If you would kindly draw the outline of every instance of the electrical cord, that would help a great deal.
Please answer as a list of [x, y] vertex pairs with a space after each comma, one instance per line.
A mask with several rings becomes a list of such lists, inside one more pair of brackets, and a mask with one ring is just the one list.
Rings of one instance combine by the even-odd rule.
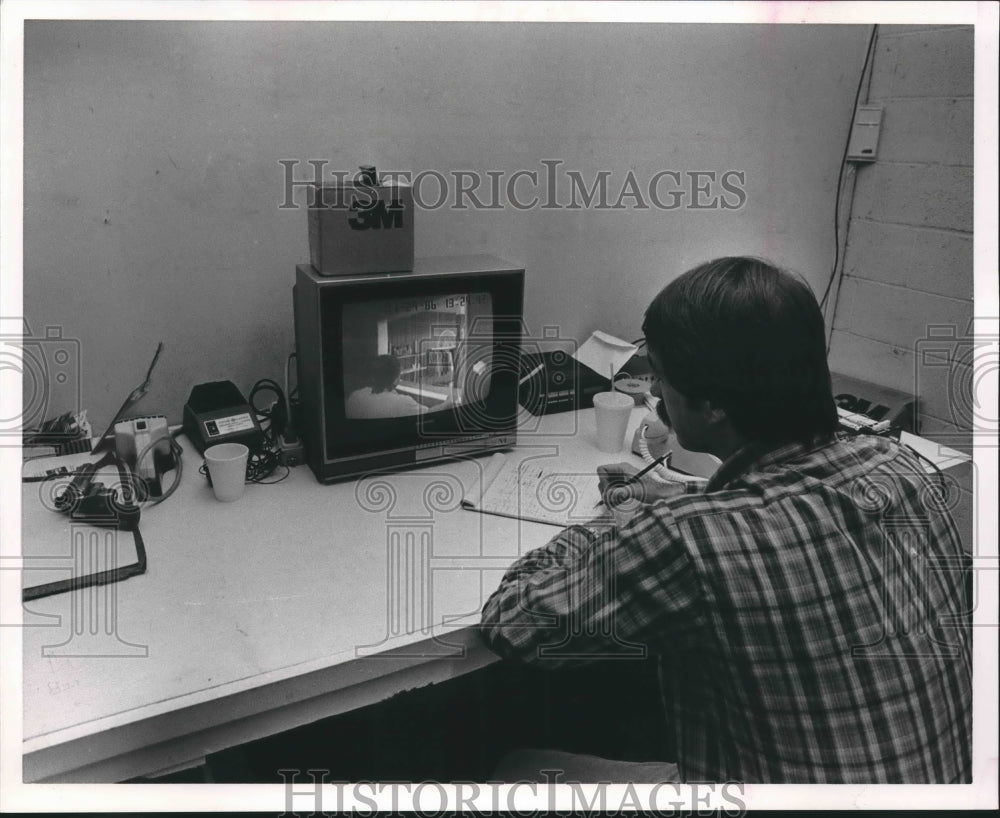
[[872, 27], [861, 74], [858, 81], [852, 109], [851, 122], [849, 126], [840, 164], [834, 206], [834, 227], [835, 257], [829, 279], [820, 302], [820, 310], [824, 309], [834, 281], [837, 277], [837, 271], [840, 260], [840, 233], [839, 228], [841, 203], [840, 199], [847, 162], [847, 155], [850, 143], [850, 139], [863, 85], [871, 59], [878, 28], [877, 24]]
[[[143, 539], [138, 526], [125, 531], [132, 534], [136, 552], [136, 561], [130, 564], [70, 578], [47, 583], [22, 589], [22, 601], [28, 601], [65, 592], [112, 583], [145, 573], [147, 566], [147, 556]], [[120, 484], [128, 494], [137, 497], [136, 479], [134, 473], [123, 462], [112, 456], [106, 455], [97, 463], [102, 464], [109, 460], [115, 462], [119, 472]]]
[[[276, 381], [266, 378], [256, 382], [249, 393], [248, 402], [257, 415], [259, 419], [268, 421], [268, 425], [265, 430], [265, 437], [270, 438], [271, 442], [276, 442], [278, 437], [283, 432], [288, 420], [287, 415], [287, 405], [285, 401], [285, 393]], [[271, 405], [265, 408], [258, 406], [255, 402], [255, 398], [260, 392], [270, 391], [274, 393], [275, 399]]]
[[[176, 440], [175, 434], [171, 434], [169, 440], [170, 450], [175, 463], [175, 477], [169, 489], [158, 497], [149, 497], [147, 492], [139, 495], [144, 496], [149, 505], [155, 505], [161, 503], [175, 492], [180, 483], [183, 472], [183, 450]], [[136, 458], [136, 464], [140, 464], [145, 456], [151, 452], [164, 438], [160, 438], [149, 443]]]
[[57, 467], [39, 475], [27, 476], [22, 476], [21, 483], [35, 483], [68, 477], [75, 477], [87, 474], [92, 474], [98, 469], [115, 461], [113, 454], [109, 451], [97, 461], [80, 464], [72, 469], [65, 467]]
[[291, 421], [290, 409], [290, 405], [298, 390], [297, 384], [294, 390], [289, 390], [289, 382], [290, 364], [293, 359], [297, 360], [297, 353], [293, 352], [286, 358], [284, 378], [285, 394], [287, 398], [289, 406], [289, 421]]
[[[277, 382], [267, 377], [255, 382], [246, 400], [260, 424], [264, 436], [259, 449], [249, 451], [245, 482], [268, 485], [280, 482], [288, 477], [290, 469], [280, 461], [280, 437], [288, 423], [288, 412], [284, 392]], [[255, 400], [260, 393], [272, 392], [275, 399], [267, 406], [258, 405]], [[199, 468], [199, 473], [211, 481], [210, 474], [204, 461]], [[269, 479], [281, 466], [285, 470], [276, 479]]]
[[[706, 478], [674, 470], [669, 467], [671, 459], [668, 455], [665, 462], [656, 466], [648, 474], [655, 482], [663, 484], [676, 483], [695, 483], [701, 485], [707, 482]], [[657, 459], [650, 450], [647, 434], [650, 424], [644, 420], [640, 424], [637, 436], [637, 446], [640, 458], [648, 465], [654, 463]], [[657, 441], [662, 442], [662, 437]]]
[[[247, 477], [247, 482], [268, 485], [283, 481], [290, 474], [290, 469], [280, 463], [278, 452], [271, 450], [254, 453], [248, 458]], [[275, 479], [266, 479], [272, 476], [280, 465], [285, 471]]]
[[[289, 424], [288, 407], [285, 396], [285, 392], [277, 382], [269, 378], [265, 378], [256, 382], [251, 389], [248, 398], [248, 402], [260, 421], [264, 436], [264, 440], [260, 450], [251, 452], [248, 459], [247, 474], [247, 482], [269, 485], [280, 482], [290, 474], [290, 469], [280, 462], [280, 437]], [[259, 406], [254, 399], [262, 392], [272, 392], [275, 400], [267, 407]], [[275, 479], [269, 479], [277, 470], [280, 465], [285, 471]]]
[[[289, 476], [290, 470], [288, 466], [281, 464], [277, 453], [269, 450], [265, 450], [258, 452], [253, 452], [248, 456], [246, 477], [245, 482], [263, 485], [269, 485], [281, 482]], [[210, 474], [204, 461], [199, 468], [199, 473], [211, 482]], [[280, 465], [285, 470], [278, 477], [272, 480], [267, 479], [277, 470]]]

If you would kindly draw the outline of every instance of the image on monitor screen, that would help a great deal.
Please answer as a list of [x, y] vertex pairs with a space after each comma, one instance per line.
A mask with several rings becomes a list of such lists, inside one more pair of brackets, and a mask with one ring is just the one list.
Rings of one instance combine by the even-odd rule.
[[361, 301], [345, 305], [342, 319], [344, 391], [344, 417], [348, 419], [381, 419], [411, 416], [454, 408], [489, 393], [491, 346], [476, 340], [473, 329], [492, 315], [492, 297], [488, 292], [457, 293]]

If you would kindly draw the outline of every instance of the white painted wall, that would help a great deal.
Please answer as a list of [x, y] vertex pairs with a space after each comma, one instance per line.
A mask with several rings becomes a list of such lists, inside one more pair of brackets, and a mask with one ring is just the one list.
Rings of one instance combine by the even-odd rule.
[[167, 346], [143, 409], [177, 420], [191, 386], [208, 379], [230, 378], [246, 391], [258, 377], [279, 377], [293, 342], [291, 294], [294, 266], [308, 259], [305, 212], [278, 209], [284, 194], [279, 159], [327, 159], [331, 169], [351, 170], [370, 159], [386, 170], [542, 170], [541, 159], [559, 159], [588, 178], [607, 169], [615, 194], [631, 168], [643, 181], [659, 170], [743, 171], [747, 200], [742, 210], [568, 210], [418, 211], [415, 246], [418, 256], [488, 251], [524, 265], [528, 274], [526, 319], [532, 332], [551, 324], [580, 341], [597, 327], [630, 339], [639, 335], [641, 309], [668, 280], [701, 260], [731, 252], [759, 254], [801, 271], [821, 291], [833, 259], [832, 206], [837, 170], [869, 27], [824, 26], [222, 23], [28, 21], [25, 27], [25, 138], [24, 311], [36, 336], [53, 324], [81, 343], [82, 404], [101, 427], [144, 372], [158, 339]]

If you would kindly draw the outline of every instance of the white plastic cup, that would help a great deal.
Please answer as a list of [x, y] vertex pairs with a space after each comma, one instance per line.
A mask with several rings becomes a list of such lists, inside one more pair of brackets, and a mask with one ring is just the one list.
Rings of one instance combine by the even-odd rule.
[[246, 467], [249, 450], [245, 445], [237, 443], [223, 443], [207, 448], [204, 453], [207, 468], [211, 477], [213, 491], [217, 500], [223, 502], [233, 502], [244, 494], [246, 474]]
[[635, 404], [632, 396], [616, 391], [598, 393], [594, 395], [593, 402], [595, 413], [597, 446], [602, 452], [615, 453], [622, 451], [626, 430]]

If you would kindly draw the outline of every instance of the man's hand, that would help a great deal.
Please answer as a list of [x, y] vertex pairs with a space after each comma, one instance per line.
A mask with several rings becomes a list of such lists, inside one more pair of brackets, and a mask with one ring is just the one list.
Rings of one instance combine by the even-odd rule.
[[629, 463], [616, 463], [598, 466], [599, 486], [601, 496], [607, 506], [613, 510], [619, 507], [623, 510], [630, 509], [634, 512], [639, 506], [649, 504], [685, 493], [686, 487], [682, 482], [665, 482], [654, 477], [651, 473], [643, 476], [638, 481], [625, 485], [627, 481], [640, 471]]

